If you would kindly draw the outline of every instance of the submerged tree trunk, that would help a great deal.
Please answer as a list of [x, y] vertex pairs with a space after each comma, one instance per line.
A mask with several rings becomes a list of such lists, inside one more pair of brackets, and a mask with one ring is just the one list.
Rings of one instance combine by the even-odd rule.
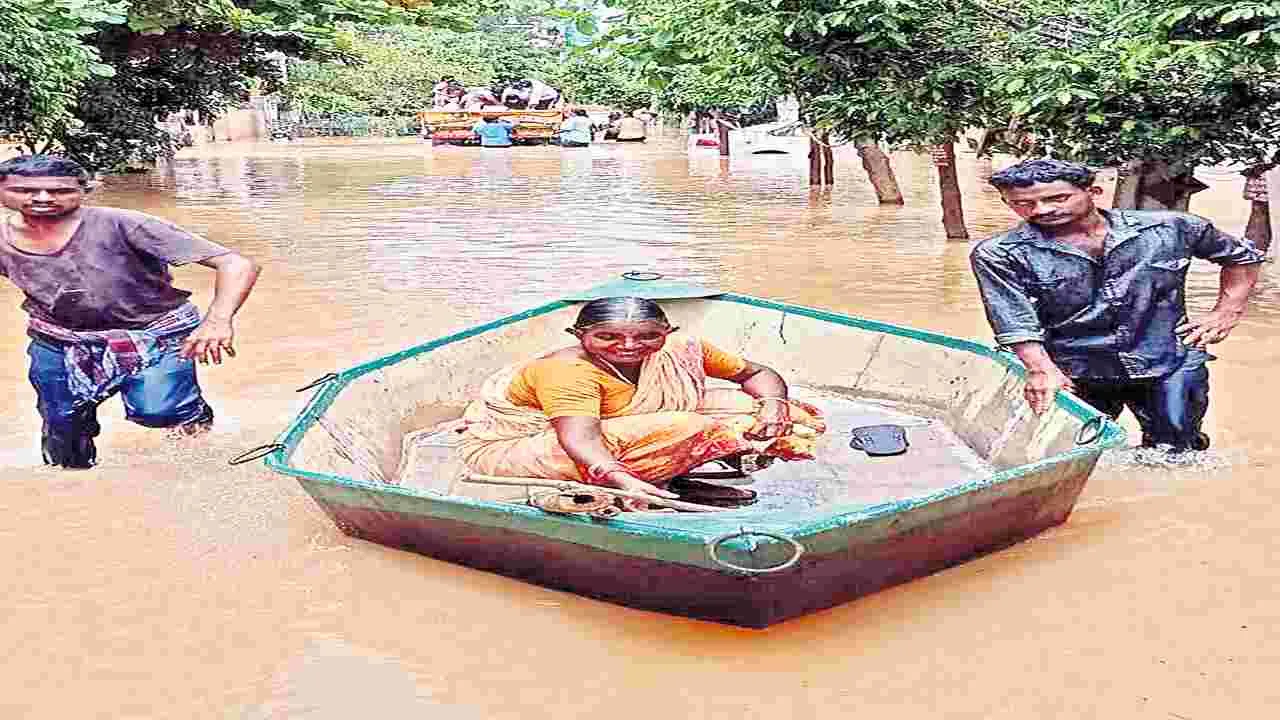
[[1144, 163], [1139, 160], [1131, 160], [1121, 165], [1118, 170], [1115, 193], [1112, 204], [1112, 209], [1136, 209], [1138, 204], [1138, 195]]
[[942, 220], [948, 240], [969, 240], [969, 235], [965, 226], [961, 192], [955, 166], [954, 138], [949, 142], [935, 146], [931, 154], [938, 171], [943, 215]]
[[809, 143], [809, 184], [812, 186], [820, 186], [822, 182], [822, 173], [821, 169], [822, 155], [822, 150], [815, 137], [810, 134]]
[[1251, 211], [1243, 236], [1252, 242], [1265, 254], [1269, 249], [1272, 238], [1272, 233], [1269, 198], [1268, 174], [1271, 168], [1263, 166], [1251, 168], [1243, 173], [1246, 178], [1243, 196], [1251, 205]]
[[1193, 169], [1189, 169], [1160, 160], [1137, 160], [1126, 163], [1120, 171], [1112, 207], [1118, 209], [1171, 210], [1187, 212], [1192, 195], [1209, 187], [1194, 177]]
[[1272, 241], [1272, 233], [1270, 219], [1270, 210], [1269, 203], [1254, 201], [1245, 231], [1244, 236], [1255, 244], [1260, 251], [1267, 253]]
[[830, 188], [834, 186], [834, 166], [833, 149], [830, 143], [830, 133], [823, 133], [822, 139], [823, 179], [826, 186]]
[[729, 128], [723, 119], [717, 119], [717, 124], [719, 148], [719, 155], [727, 158], [730, 154], [729, 139]]
[[832, 149], [829, 143], [829, 134], [823, 132], [821, 136], [814, 134], [810, 134], [809, 153], [809, 179], [811, 187], [825, 185], [829, 187], [834, 186], [834, 166]]
[[904, 205], [904, 200], [894, 172], [887, 155], [874, 141], [868, 138], [860, 138], [854, 142], [862, 162], [862, 165], [876, 193], [880, 204]]
[[975, 172], [978, 178], [985, 182], [989, 182], [994, 173], [994, 160], [992, 156], [988, 155], [981, 155], [976, 157], [975, 168]]

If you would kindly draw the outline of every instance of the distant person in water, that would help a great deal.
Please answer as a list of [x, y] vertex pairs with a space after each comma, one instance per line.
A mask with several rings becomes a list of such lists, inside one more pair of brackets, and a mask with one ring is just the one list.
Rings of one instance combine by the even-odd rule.
[[[756, 499], [753, 492], [680, 477], [690, 469], [720, 458], [740, 459], [745, 453], [790, 460], [812, 459], [818, 435], [826, 430], [820, 412], [813, 406], [789, 399], [787, 384], [774, 370], [718, 348], [702, 339], [678, 335], [657, 302], [633, 297], [608, 297], [586, 302], [569, 331], [579, 342], [508, 367], [490, 377], [465, 412], [461, 456], [471, 470], [484, 474], [580, 481], [621, 489], [712, 504], [746, 505]], [[708, 377], [735, 382], [740, 388], [707, 388]], [[644, 509], [644, 502], [626, 501], [625, 509]]]
[[[1144, 446], [1166, 446], [1178, 451], [1207, 449], [1210, 439], [1200, 430], [1208, 405], [1208, 345], [1224, 341], [1243, 316], [1264, 256], [1249, 242], [1224, 234], [1202, 217], [1174, 211], [1101, 210], [1094, 203], [1103, 190], [1094, 184], [1094, 172], [1082, 165], [1049, 159], [1028, 160], [994, 174], [990, 181], [1000, 192], [1006, 205], [1027, 222], [977, 245], [970, 258], [997, 343], [1012, 350], [1028, 369], [1024, 394], [1035, 413], [1047, 411], [1059, 390], [1067, 390], [1114, 418], [1127, 406], [1141, 424]], [[1186, 273], [1194, 257], [1221, 265], [1219, 301], [1210, 312], [1192, 321], [1185, 309]]]
[[[251, 260], [158, 218], [129, 210], [81, 206], [89, 190], [89, 176], [78, 163], [60, 157], [24, 156], [0, 163], [0, 197], [11, 212], [0, 223], [0, 273], [24, 292], [29, 334], [30, 378], [43, 422], [42, 445], [45, 463], [68, 468], [88, 468], [96, 463], [97, 405], [120, 392], [128, 420], [148, 427], [171, 428], [183, 435], [197, 435], [212, 426], [214, 414], [199, 388], [194, 361], [218, 363], [235, 356], [233, 318], [255, 284], [259, 269]], [[194, 262], [216, 271], [214, 297], [204, 317], [188, 299], [190, 292], [174, 288], [168, 266]]]
[[647, 134], [647, 124], [639, 115], [639, 110], [634, 115], [621, 117], [617, 123], [617, 131], [616, 140], [619, 142], [645, 142]]
[[562, 123], [558, 132], [559, 144], [565, 147], [588, 147], [592, 141], [593, 127], [586, 109], [575, 109], [569, 117]]
[[473, 126], [473, 130], [479, 139], [482, 147], [491, 148], [506, 148], [512, 146], [516, 127], [510, 122], [503, 119], [496, 115], [485, 115], [482, 120]]

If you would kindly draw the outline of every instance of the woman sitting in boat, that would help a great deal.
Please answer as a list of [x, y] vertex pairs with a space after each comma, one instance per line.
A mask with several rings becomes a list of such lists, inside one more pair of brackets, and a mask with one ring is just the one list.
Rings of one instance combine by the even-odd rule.
[[[486, 380], [479, 398], [465, 410], [461, 456], [471, 471], [491, 475], [570, 480], [695, 502], [737, 506], [754, 502], [755, 492], [680, 477], [691, 469], [720, 458], [732, 463], [748, 454], [758, 454], [765, 464], [773, 459], [812, 459], [817, 435], [826, 430], [818, 409], [788, 398], [788, 386], [774, 370], [722, 350], [700, 339], [677, 335], [660, 306], [652, 300], [614, 296], [586, 302], [570, 332], [580, 343], [503, 369]], [[707, 389], [708, 376], [736, 382], [741, 388]], [[644, 501], [625, 500], [625, 509], [645, 509]]]

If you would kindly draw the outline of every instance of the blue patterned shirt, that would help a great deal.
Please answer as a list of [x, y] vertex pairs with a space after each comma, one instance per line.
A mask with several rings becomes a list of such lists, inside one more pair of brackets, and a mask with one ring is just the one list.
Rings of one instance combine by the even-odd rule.
[[1109, 225], [1102, 259], [1046, 235], [1028, 222], [977, 245], [970, 256], [990, 324], [1001, 347], [1029, 341], [1042, 342], [1054, 363], [1069, 377], [1117, 380], [1162, 377], [1184, 365], [1189, 351], [1173, 330], [1185, 320], [1185, 278], [1193, 257], [1224, 265], [1262, 263], [1263, 255], [1249, 241], [1237, 239], [1216, 229], [1208, 220], [1185, 212], [1101, 211]]

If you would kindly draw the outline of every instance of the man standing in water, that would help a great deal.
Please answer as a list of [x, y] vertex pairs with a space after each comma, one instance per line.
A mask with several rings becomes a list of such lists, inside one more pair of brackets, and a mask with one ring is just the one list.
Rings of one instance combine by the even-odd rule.
[[[1127, 406], [1141, 424], [1144, 446], [1166, 445], [1177, 451], [1207, 449], [1210, 440], [1200, 429], [1208, 404], [1207, 345], [1224, 340], [1242, 317], [1264, 256], [1250, 243], [1222, 233], [1204, 218], [1182, 212], [1102, 211], [1094, 203], [1103, 190], [1094, 184], [1094, 172], [1082, 165], [1049, 159], [1025, 161], [993, 175], [990, 182], [1001, 191], [1004, 202], [1026, 223], [977, 245], [970, 258], [997, 343], [1015, 352], [1027, 369], [1025, 396], [1035, 413], [1048, 410], [1058, 390], [1067, 390], [1114, 418]], [[1185, 308], [1185, 275], [1194, 256], [1222, 265], [1218, 302], [1211, 312], [1196, 321], [1188, 320]]]
[[[224, 356], [235, 357], [233, 317], [254, 286], [260, 268], [247, 258], [157, 218], [129, 210], [81, 206], [89, 188], [89, 176], [78, 163], [62, 158], [36, 155], [0, 162], [0, 199], [11, 212], [0, 221], [0, 272], [25, 293], [31, 365], [29, 375], [43, 422], [42, 445], [45, 463], [70, 468], [87, 468], [96, 464], [97, 406], [116, 392], [122, 393], [127, 418], [146, 427], [172, 428], [181, 435], [197, 435], [212, 426], [213, 412], [202, 396], [193, 361], [221, 363]], [[188, 292], [174, 288], [168, 266], [195, 262], [217, 271], [214, 298], [203, 321]]]

